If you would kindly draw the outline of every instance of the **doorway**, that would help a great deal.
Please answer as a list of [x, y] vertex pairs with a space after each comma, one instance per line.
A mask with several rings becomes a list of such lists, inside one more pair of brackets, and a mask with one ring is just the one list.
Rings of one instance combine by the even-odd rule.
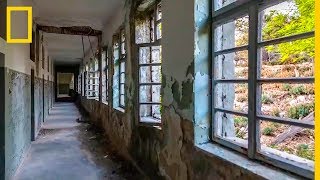
[[44, 123], [45, 119], [45, 79], [43, 74], [42, 81], [42, 96], [43, 94], [42, 101], [43, 103], [42, 104], [43, 109], [42, 107], [43, 121]]
[[35, 107], [34, 97], [35, 97], [34, 93], [35, 87], [34, 88], [35, 84], [35, 78], [34, 69], [31, 69], [31, 141], [35, 141], [35, 109], [34, 105]]

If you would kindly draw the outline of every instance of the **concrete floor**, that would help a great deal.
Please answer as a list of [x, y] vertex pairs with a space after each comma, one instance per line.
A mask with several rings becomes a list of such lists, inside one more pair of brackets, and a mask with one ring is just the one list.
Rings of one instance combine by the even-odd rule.
[[131, 168], [127, 171], [120, 168], [127, 166], [128, 162], [124, 164], [122, 160], [118, 160], [106, 150], [106, 146], [98, 140], [97, 136], [98, 135], [91, 131], [88, 124], [80, 124], [75, 121], [81, 115], [73, 103], [57, 103], [50, 112], [49, 116], [44, 124], [42, 129], [36, 141], [32, 143], [29, 153], [18, 170], [14, 179], [19, 180], [85, 180], [108, 179], [139, 179], [140, 174]]

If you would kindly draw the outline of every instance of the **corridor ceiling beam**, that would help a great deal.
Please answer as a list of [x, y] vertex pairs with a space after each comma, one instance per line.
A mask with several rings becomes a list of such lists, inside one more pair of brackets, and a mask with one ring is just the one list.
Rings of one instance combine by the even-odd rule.
[[100, 36], [102, 35], [102, 31], [92, 29], [91, 27], [87, 26], [79, 26], [63, 27], [45, 26], [41, 25], [37, 25], [37, 29], [47, 33], [64, 34], [75, 35], [92, 36]]

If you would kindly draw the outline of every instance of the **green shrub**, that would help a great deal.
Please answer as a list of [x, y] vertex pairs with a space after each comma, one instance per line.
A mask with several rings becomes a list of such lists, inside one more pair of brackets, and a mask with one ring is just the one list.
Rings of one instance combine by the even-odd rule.
[[280, 110], [277, 108], [273, 108], [275, 109], [272, 109], [271, 115], [276, 117], [280, 117]]
[[301, 104], [290, 108], [288, 112], [288, 116], [293, 119], [299, 119], [305, 117], [311, 113], [314, 109], [314, 104]]
[[290, 89], [289, 93], [292, 95], [303, 95], [307, 94], [307, 91], [305, 87], [301, 85], [301, 86], [294, 87]]
[[274, 131], [274, 128], [272, 127], [267, 127], [263, 129], [262, 134], [268, 136], [269, 136], [273, 135]]
[[244, 95], [240, 95], [239, 97], [238, 95], [237, 101], [239, 102], [243, 102], [247, 101], [247, 97]]
[[292, 88], [293, 87], [289, 84], [284, 84], [282, 88], [283, 91], [290, 91]]
[[267, 95], [263, 94], [261, 100], [262, 103], [265, 104], [269, 104], [273, 103], [273, 100]]
[[297, 156], [307, 159], [312, 160], [314, 160], [314, 150], [313, 150], [308, 146], [310, 145], [304, 144], [300, 144], [297, 149]]
[[247, 118], [245, 117], [239, 116], [235, 116], [234, 119], [234, 123], [236, 127], [246, 127], [248, 123]]

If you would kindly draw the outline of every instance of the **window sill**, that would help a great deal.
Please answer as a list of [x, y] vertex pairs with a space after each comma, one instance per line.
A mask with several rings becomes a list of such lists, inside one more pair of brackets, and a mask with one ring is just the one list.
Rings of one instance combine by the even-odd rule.
[[299, 177], [292, 175], [287, 172], [270, 167], [261, 163], [250, 160], [246, 157], [241, 154], [225, 148], [217, 144], [211, 143], [205, 143], [207, 144], [197, 145], [196, 144], [196, 148], [201, 151], [212, 157], [218, 158], [224, 160], [228, 162], [236, 165], [256, 175], [266, 179], [299, 179]]
[[140, 120], [139, 125], [142, 126], [156, 128], [157, 130], [161, 130], [161, 120], [151, 117], [140, 117]]
[[125, 109], [124, 109], [120, 107], [115, 107], [114, 109], [122, 113], [125, 113]]
[[108, 102], [104, 101], [106, 102], [102, 102], [103, 104], [108, 105]]

